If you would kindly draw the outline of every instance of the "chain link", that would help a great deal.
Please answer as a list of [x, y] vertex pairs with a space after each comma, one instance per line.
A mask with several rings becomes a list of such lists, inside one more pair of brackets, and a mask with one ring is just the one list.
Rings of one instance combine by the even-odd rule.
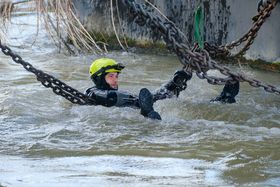
[[[148, 11], [146, 6], [143, 6], [137, 3], [133, 0], [122, 0], [124, 4], [130, 8], [130, 12], [134, 17], [136, 23], [142, 26], [146, 25], [152, 28], [157, 34], [161, 34], [166, 44], [168, 49], [175, 52], [179, 58], [181, 63], [193, 71], [196, 71], [197, 76], [202, 79], [206, 79], [211, 84], [218, 85], [222, 85], [229, 81], [233, 82], [236, 81], [243, 81], [247, 82], [254, 87], [262, 87], [266, 91], [272, 93], [280, 94], [280, 90], [274, 86], [265, 84], [258, 80], [248, 78], [238, 73], [232, 72], [229, 68], [218, 65], [219, 64], [209, 57], [215, 53], [198, 49], [190, 50], [188, 46], [183, 43], [178, 30], [174, 25], [164, 21], [158, 16], [152, 15], [151, 11]], [[22, 65], [26, 70], [36, 75], [37, 79], [44, 86], [52, 89], [54, 93], [61, 96], [75, 104], [84, 105], [91, 105], [97, 103], [94, 100], [52, 76], [42, 71], [35, 68], [29, 63], [25, 61], [18, 55], [13, 53], [10, 48], [2, 44], [0, 39], [0, 48], [5, 55], [10, 56], [13, 60], [15, 62]], [[207, 72], [210, 69], [217, 69], [224, 75], [229, 76], [226, 78], [220, 78], [208, 75]], [[217, 53], [229, 53], [228, 50], [224, 50], [221, 48], [210, 46], [219, 52]], [[258, 21], [254, 29], [252, 30], [256, 31], [263, 22], [262, 21]], [[256, 37], [256, 32], [251, 32], [254, 33], [247, 35], [252, 38]], [[236, 45], [241, 41], [246, 41], [244, 36], [243, 39], [239, 40]], [[263, 20], [264, 16], [260, 16], [258, 20]], [[225, 48], [233, 46], [233, 44], [223, 47]], [[267, 16], [269, 14], [263, 14]]]
[[[265, 21], [270, 15], [272, 11], [276, 6], [278, 1], [275, 1], [270, 3], [262, 10], [257, 15], [253, 17], [253, 25], [251, 29], [238, 40], [225, 45], [219, 46], [220, 47], [210, 45], [209, 43], [205, 42], [205, 49], [209, 52], [212, 57], [236, 57], [244, 55], [247, 50], [249, 50], [250, 47], [253, 43], [256, 37], [258, 32]], [[247, 42], [239, 52], [235, 54], [231, 54], [230, 51], [231, 50], [236, 47], [240, 46], [243, 42]]]
[[95, 103], [95, 101], [77, 90], [69, 86], [63, 82], [48, 74], [42, 71], [35, 68], [29, 63], [25, 61], [18, 55], [12, 52], [12, 50], [8, 47], [2, 44], [0, 39], [0, 47], [2, 51], [5, 55], [10, 56], [13, 60], [15, 62], [22, 65], [27, 71], [31, 72], [36, 75], [37, 79], [37, 80], [41, 82], [43, 86], [47, 87], [52, 89], [54, 93], [63, 97], [71, 102], [75, 104], [84, 105], [91, 105]]
[[[192, 70], [196, 72], [197, 76], [202, 79], [207, 79], [208, 83], [217, 85], [224, 84], [228, 81], [232, 82], [239, 81], [244, 82], [248, 82], [251, 86], [256, 87], [262, 87], [265, 91], [280, 94], [280, 90], [274, 86], [265, 84], [260, 81], [255, 79], [251, 79], [239, 73], [233, 72], [228, 68], [221, 66], [216, 62], [210, 58], [210, 54], [205, 50], [190, 50], [188, 46], [183, 44], [181, 41], [178, 29], [172, 24], [168, 24], [168, 21], [165, 21], [160, 17], [156, 15], [152, 15], [146, 6], [135, 2], [135, 0], [122, 0], [122, 3], [130, 8], [130, 12], [136, 22], [136, 23], [141, 22], [141, 26], [146, 25], [153, 28], [153, 32], [157, 32], [156, 34], [162, 35], [163, 39], [166, 43], [167, 48], [172, 51], [176, 53], [181, 63], [185, 66], [189, 66]], [[224, 75], [228, 78], [220, 78], [212, 76], [208, 76], [206, 72], [210, 69], [215, 69], [220, 71]], [[266, 9], [263, 11], [266, 16], [262, 16], [257, 20], [263, 20], [263, 18], [267, 16], [271, 11], [273, 6], [269, 6], [271, 10], [269, 11]], [[224, 49], [218, 48], [219, 52], [223, 53]], [[261, 21], [257, 21], [258, 25], [262, 25]], [[238, 41], [246, 41], [245, 37]], [[225, 48], [233, 46], [234, 44], [225, 46]], [[252, 30], [257, 30], [256, 28]], [[252, 34], [249, 35], [252, 36]], [[225, 52], [228, 53], [228, 51]]]

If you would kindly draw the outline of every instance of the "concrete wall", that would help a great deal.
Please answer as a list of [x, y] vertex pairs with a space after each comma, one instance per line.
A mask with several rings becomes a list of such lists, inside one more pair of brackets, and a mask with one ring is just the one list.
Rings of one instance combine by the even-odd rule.
[[[279, 3], [272, 12], [271, 16], [268, 18], [260, 30], [256, 39], [252, 46], [246, 55], [251, 58], [255, 59], [259, 58], [268, 61], [280, 61], [280, 20], [279, 22], [280, 14], [280, 3]], [[235, 40], [236, 38], [240, 38], [242, 34], [247, 32], [252, 23], [250, 19], [252, 17], [256, 14], [256, 6], [257, 0], [245, 0], [247, 1], [239, 0], [232, 0], [234, 1], [227, 0], [228, 4], [230, 7], [231, 16], [230, 17], [229, 32], [227, 40], [229, 42]]]
[[[203, 7], [205, 16], [205, 40], [213, 44], [219, 45], [228, 43], [240, 38], [252, 25], [251, 18], [257, 14], [256, 8], [258, 0], [202, 0], [198, 1], [188, 0], [149, 0], [154, 4], [184, 32], [190, 42], [193, 43], [193, 26], [194, 10], [200, 5]], [[259, 58], [268, 61], [279, 61], [280, 57], [280, 34], [278, 33], [280, 30], [280, 23], [278, 19], [280, 18], [280, 6], [279, 3], [261, 29], [254, 43], [246, 55], [249, 59], [255, 59]], [[73, 0], [80, 19], [87, 29], [91, 31], [99, 31], [113, 34], [110, 10], [110, 0], [82, 0], [84, 1]], [[119, 0], [119, 7], [121, 20], [118, 22], [116, 10], [114, 13], [115, 19], [115, 24], [119, 33], [123, 30], [126, 35], [131, 38], [143, 40], [150, 39], [158, 39], [158, 37], [153, 35], [149, 28], [144, 27], [140, 27], [129, 19], [130, 17], [126, 7], [122, 6]], [[138, 0], [138, 2], [143, 2], [142, 0]]]

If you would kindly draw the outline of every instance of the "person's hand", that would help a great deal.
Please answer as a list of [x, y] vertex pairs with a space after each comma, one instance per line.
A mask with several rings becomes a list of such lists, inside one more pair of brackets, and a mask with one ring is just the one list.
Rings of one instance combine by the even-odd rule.
[[180, 85], [184, 86], [188, 80], [190, 80], [192, 78], [192, 74], [183, 70], [180, 70], [176, 71], [174, 75], [173, 80], [176, 85]]
[[239, 92], [239, 89], [240, 85], [239, 81], [237, 81], [234, 83], [227, 82], [224, 87], [223, 90], [219, 96], [215, 98], [210, 100], [210, 102], [214, 102], [229, 103], [234, 103], [236, 102], [235, 97]]
[[258, 9], [257, 7], [258, 12], [259, 12], [269, 4], [271, 3], [271, 0], [260, 0], [258, 3]]
[[174, 88], [172, 89], [177, 97], [179, 96], [179, 93], [187, 88], [187, 81], [191, 79], [192, 77], [192, 73], [184, 71], [185, 70], [180, 70], [176, 71], [173, 78], [171, 82], [173, 84], [171, 84]]
[[165, 87], [168, 91], [172, 91], [178, 98], [180, 92], [186, 89], [187, 87], [187, 81], [191, 79], [192, 77], [192, 73], [190, 72], [188, 72], [182, 69], [175, 72], [173, 77], [165, 86]]

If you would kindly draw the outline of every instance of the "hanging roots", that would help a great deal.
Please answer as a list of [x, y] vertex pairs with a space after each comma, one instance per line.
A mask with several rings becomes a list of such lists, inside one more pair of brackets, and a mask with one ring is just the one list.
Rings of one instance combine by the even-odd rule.
[[12, 1], [4, 0], [1, 2], [0, 3], [0, 24], [4, 26], [1, 26], [0, 29], [0, 38], [1, 40], [5, 40], [6, 39], [5, 35], [6, 27], [6, 22], [10, 20], [11, 16], [11, 13], [13, 9], [13, 4], [10, 2]]
[[[5, 25], [4, 21], [10, 20], [12, 11], [13, 11], [15, 6], [20, 4], [29, 3], [31, 4], [27, 6], [34, 6], [35, 4], [35, 9], [29, 11], [37, 11], [38, 19], [37, 23], [39, 28], [39, 20], [43, 21], [46, 29], [57, 46], [60, 48], [63, 43], [69, 52], [73, 53], [74, 51], [69, 45], [70, 42], [76, 49], [81, 50], [86, 50], [92, 52], [103, 52], [103, 50], [97, 45], [95, 41], [92, 37], [86, 30], [75, 14], [75, 10], [73, 4], [71, 0], [24, 0], [13, 3], [9, 0], [1, 0], [0, 5], [0, 18], [3, 22], [2, 25]], [[3, 36], [4, 31], [0, 28], [0, 38], [2, 34]]]
[[0, 16], [3, 21], [8, 20], [10, 20], [12, 9], [13, 11], [13, 3], [11, 1], [7, 0], [2, 0], [4, 1], [0, 2]]
[[[55, 1], [51, 0], [47, 1], [43, 0], [36, 0], [37, 14], [38, 12], [39, 17], [43, 19], [45, 24], [46, 29], [55, 41], [57, 38], [59, 41], [64, 43], [68, 50], [71, 50], [68, 44], [69, 42], [73, 44], [76, 48], [80, 50], [84, 49], [89, 51], [102, 52], [102, 49], [97, 45], [95, 41], [91, 36], [86, 30], [75, 14], [74, 5], [73, 7], [72, 1], [68, 0], [57, 0]], [[68, 36], [68, 41], [62, 38], [66, 35]]]

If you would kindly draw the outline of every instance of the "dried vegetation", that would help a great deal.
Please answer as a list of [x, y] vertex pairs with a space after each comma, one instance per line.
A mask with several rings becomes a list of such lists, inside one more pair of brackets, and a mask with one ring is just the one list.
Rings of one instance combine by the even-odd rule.
[[37, 12], [37, 27], [39, 27], [40, 22], [43, 22], [46, 30], [49, 34], [57, 46], [61, 49], [62, 43], [70, 53], [74, 53], [76, 49], [85, 51], [101, 52], [103, 51], [84, 27], [75, 14], [75, 10], [73, 4], [71, 0], [26, 0], [18, 1], [14, 3], [9, 0], [5, 0], [0, 3], [0, 12], [1, 26], [0, 33], [1, 39], [5, 37], [6, 28], [5, 26], [10, 20], [14, 13], [21, 11], [27, 8], [29, 12]]

